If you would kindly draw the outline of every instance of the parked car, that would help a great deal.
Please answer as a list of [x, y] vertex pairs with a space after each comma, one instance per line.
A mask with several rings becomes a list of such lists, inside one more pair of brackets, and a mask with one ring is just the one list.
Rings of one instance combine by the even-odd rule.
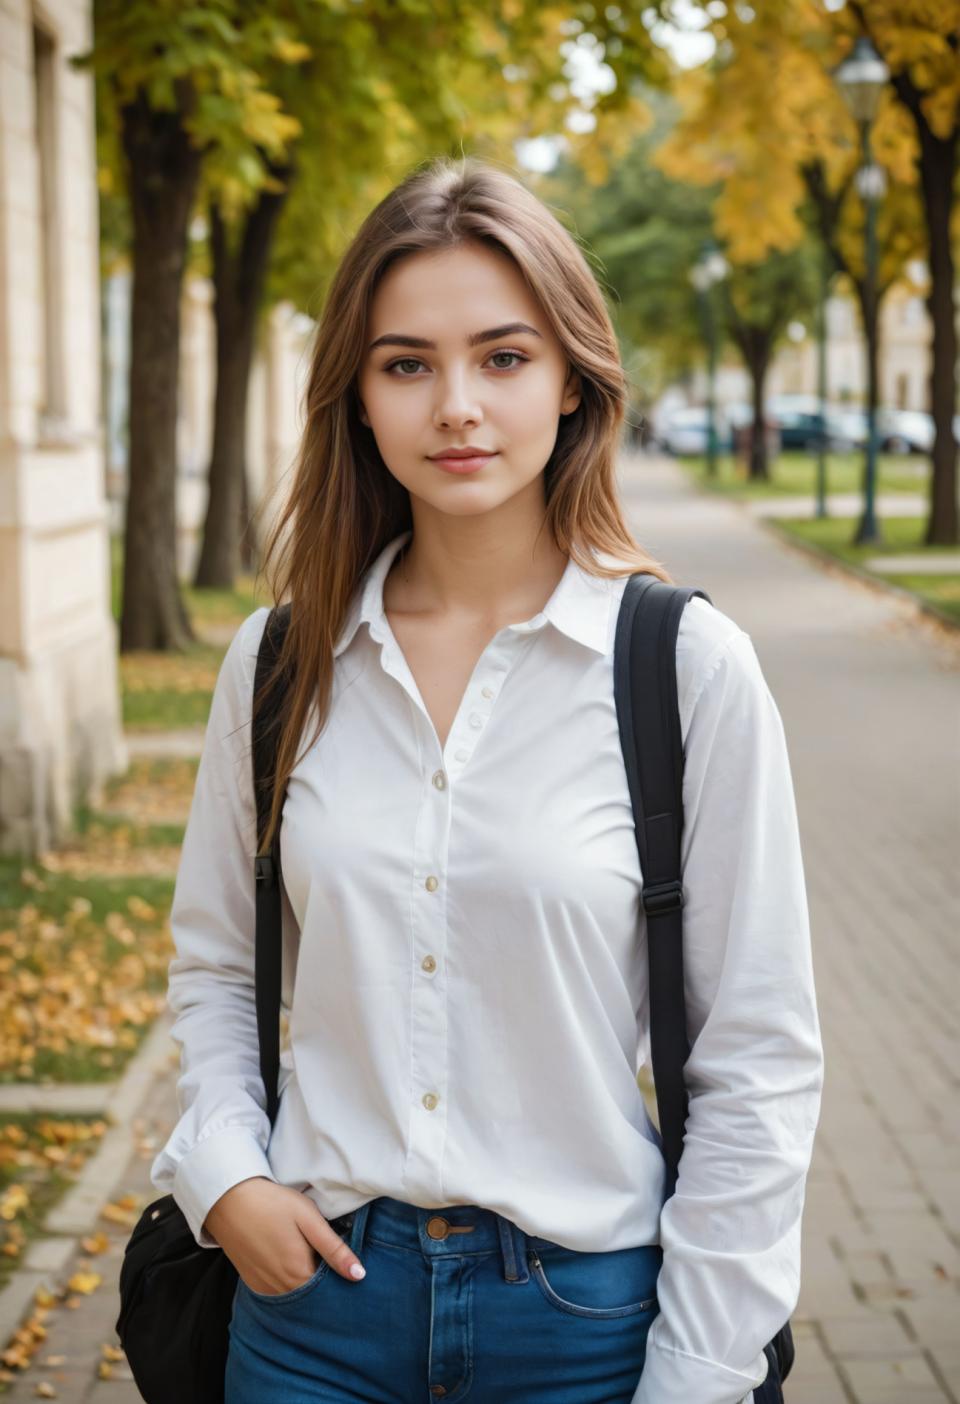
[[767, 406], [767, 418], [779, 429], [781, 448], [816, 451], [825, 432], [827, 448], [842, 449], [852, 446], [851, 425], [844, 421], [842, 413], [837, 407], [827, 404], [825, 413], [818, 396], [785, 394], [769, 398]]
[[[677, 456], [706, 454], [707, 448], [708, 421], [706, 406], [688, 406], [675, 411], [667, 418], [659, 440], [667, 451]], [[714, 421], [717, 451], [729, 453], [731, 446], [731, 432], [725, 414], [718, 408]]]
[[932, 415], [922, 411], [879, 409], [877, 416], [877, 431], [879, 447], [885, 452], [902, 454], [917, 453], [928, 453], [932, 450], [935, 436], [935, 427]]

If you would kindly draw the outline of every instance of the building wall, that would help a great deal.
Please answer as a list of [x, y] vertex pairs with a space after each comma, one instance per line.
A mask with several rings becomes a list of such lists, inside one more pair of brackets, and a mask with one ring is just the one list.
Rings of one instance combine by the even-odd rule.
[[92, 79], [69, 68], [67, 58], [89, 47], [91, 16], [86, 0], [46, 0], [41, 10], [22, 0], [0, 0], [0, 599], [0, 853], [41, 851], [68, 831], [76, 802], [94, 799], [104, 779], [127, 764], [120, 723], [115, 627], [110, 613], [108, 539], [100, 402], [100, 335], [97, 198]]

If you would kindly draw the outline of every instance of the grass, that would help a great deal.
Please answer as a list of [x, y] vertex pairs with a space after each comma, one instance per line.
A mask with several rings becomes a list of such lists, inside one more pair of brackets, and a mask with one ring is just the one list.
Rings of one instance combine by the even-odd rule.
[[[960, 625], [960, 573], [891, 574], [868, 567], [868, 560], [908, 553], [936, 559], [937, 554], [957, 552], [957, 547], [930, 547], [922, 541], [927, 525], [924, 516], [879, 516], [882, 544], [854, 545], [857, 517], [796, 518], [779, 516], [771, 523], [776, 530], [824, 551], [840, 562], [855, 566], [877, 581], [901, 587]], [[708, 478], [704, 457], [679, 459], [702, 487], [738, 500], [767, 500], [781, 496], [815, 496], [817, 465], [814, 454], [784, 451], [771, 464], [771, 480], [766, 483], [747, 482], [745, 465], [728, 455], [719, 456], [717, 477]], [[929, 477], [929, 461], [920, 456], [879, 455], [877, 490], [885, 494], [912, 493], [927, 497]], [[863, 454], [832, 454], [826, 458], [827, 493], [862, 493]]]
[[[728, 454], [719, 455], [717, 478], [707, 477], [705, 456], [686, 457], [679, 460], [691, 471], [701, 485], [715, 491], [752, 500], [787, 495], [814, 495], [817, 487], [817, 460], [814, 454], [798, 451], [783, 451], [770, 462], [770, 481], [751, 481], [747, 479], [745, 463]], [[929, 479], [929, 460], [919, 455], [879, 455], [877, 485], [883, 493], [927, 493]], [[862, 490], [863, 455], [859, 453], [831, 453], [826, 458], [826, 492], [858, 492]]]
[[[105, 786], [105, 810], [79, 809], [75, 834], [68, 843], [27, 863], [15, 857], [0, 857], [0, 1084], [100, 1083], [120, 1077], [165, 1003], [169, 962], [173, 951], [168, 922], [183, 820], [197, 766], [180, 761], [135, 762], [129, 773]], [[0, 1114], [0, 1288], [5, 1283], [54, 1207], [99, 1145], [107, 1124], [101, 1116], [10, 1111]], [[2, 1363], [17, 1364], [18, 1345], [11, 1341]], [[140, 816], [124, 814], [118, 806], [136, 798]], [[103, 1251], [102, 1234], [94, 1234], [89, 1251]], [[159, 873], [142, 871], [160, 855]], [[91, 1290], [74, 1278], [77, 1290]]]
[[955, 554], [958, 548], [923, 545], [926, 519], [915, 517], [882, 517], [879, 522], [883, 545], [856, 545], [850, 542], [855, 530], [854, 518], [828, 518], [822, 519], [777, 519], [777, 529], [818, 547], [839, 560], [858, 566], [876, 579], [899, 585], [931, 604], [960, 626], [960, 573], [944, 573], [936, 575], [892, 574], [868, 569], [868, 559], [918, 553], [932, 558], [940, 554]]
[[[134, 731], [173, 730], [188, 727], [203, 727], [208, 717], [216, 676], [230, 637], [245, 619], [261, 605], [269, 602], [263, 590], [255, 591], [252, 576], [242, 576], [233, 590], [199, 590], [187, 585], [182, 587], [184, 601], [198, 638], [181, 653], [138, 651], [122, 654], [119, 659], [123, 725]], [[123, 545], [121, 537], [111, 537], [111, 595], [114, 618], [119, 621], [122, 597]]]

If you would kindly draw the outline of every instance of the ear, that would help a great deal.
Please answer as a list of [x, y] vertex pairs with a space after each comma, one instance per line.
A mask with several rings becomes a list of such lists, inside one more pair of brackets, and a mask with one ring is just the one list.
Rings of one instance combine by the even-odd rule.
[[369, 420], [362, 401], [357, 400], [358, 416], [361, 423], [369, 428]]
[[582, 383], [580, 375], [575, 369], [571, 368], [566, 383], [560, 411], [562, 416], [574, 412], [579, 406], [582, 399]]

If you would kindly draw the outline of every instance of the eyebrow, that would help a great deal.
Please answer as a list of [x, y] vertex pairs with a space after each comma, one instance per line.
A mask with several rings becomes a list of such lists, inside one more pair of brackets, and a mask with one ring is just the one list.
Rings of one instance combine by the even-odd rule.
[[[471, 347], [512, 334], [527, 334], [543, 339], [540, 333], [530, 325], [517, 321], [483, 331], [470, 334], [467, 339], [467, 345]], [[436, 343], [428, 339], [395, 333], [386, 333], [372, 342], [368, 348], [368, 352], [385, 345], [392, 345], [410, 348], [437, 350]]]

